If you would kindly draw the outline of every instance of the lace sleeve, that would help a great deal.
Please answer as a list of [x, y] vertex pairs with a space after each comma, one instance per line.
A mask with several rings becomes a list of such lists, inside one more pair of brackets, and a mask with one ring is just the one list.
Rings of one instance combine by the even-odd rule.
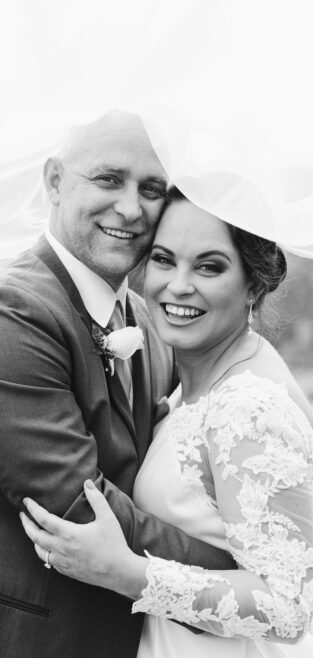
[[142, 598], [134, 604], [133, 611], [142, 611], [194, 625], [216, 635], [293, 642], [303, 635], [308, 628], [313, 609], [312, 445], [312, 428], [303, 413], [289, 397], [284, 387], [263, 378], [247, 373], [231, 378], [212, 394], [206, 408], [203, 399], [203, 428], [205, 433], [218, 506], [224, 523], [229, 549], [240, 567], [237, 571], [219, 573], [151, 557], [147, 570], [148, 585], [142, 594]]

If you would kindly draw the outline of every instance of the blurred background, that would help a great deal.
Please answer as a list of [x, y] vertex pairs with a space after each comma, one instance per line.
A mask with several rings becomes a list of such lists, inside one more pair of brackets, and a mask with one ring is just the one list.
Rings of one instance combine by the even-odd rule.
[[301, 387], [313, 405], [313, 261], [289, 255], [287, 259], [288, 265], [288, 274], [286, 279], [278, 290], [269, 297], [265, 314], [265, 333], [278, 350], [288, 365]]

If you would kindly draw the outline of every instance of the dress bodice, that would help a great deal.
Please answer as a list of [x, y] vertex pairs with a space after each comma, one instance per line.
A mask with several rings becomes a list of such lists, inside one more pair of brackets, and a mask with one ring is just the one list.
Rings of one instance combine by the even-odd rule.
[[231, 551], [240, 569], [225, 574], [183, 565], [151, 556], [147, 572], [148, 586], [134, 608], [164, 618], [176, 619], [202, 628], [218, 636], [263, 640], [290, 641], [302, 635], [308, 627], [313, 610], [313, 543], [312, 488], [313, 434], [311, 426], [305, 415], [290, 397], [285, 386], [247, 372], [225, 380], [214, 392], [192, 405], [180, 404], [180, 388], [176, 390], [170, 401], [170, 415], [162, 421], [135, 483], [134, 498], [138, 506], [183, 529], [189, 534]]
[[[226, 542], [224, 525], [219, 513], [214, 495], [208, 495], [208, 491], [213, 492], [213, 483], [211, 471], [206, 474], [207, 490], [202, 483], [199, 466], [202, 462], [203, 446], [194, 436], [195, 426], [199, 419], [193, 405], [176, 408], [180, 397], [180, 386], [169, 401], [170, 405], [170, 413], [156, 428], [155, 437], [150, 447], [144, 462], [137, 476], [134, 488], [133, 497], [136, 505], [141, 509], [148, 512], [152, 512], [164, 521], [176, 525], [190, 535], [226, 550]], [[189, 421], [187, 429], [187, 416]]]

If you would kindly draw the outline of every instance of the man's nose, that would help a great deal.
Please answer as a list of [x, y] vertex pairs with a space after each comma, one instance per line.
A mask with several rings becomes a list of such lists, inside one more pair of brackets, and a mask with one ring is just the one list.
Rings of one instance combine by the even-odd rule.
[[176, 271], [173, 275], [167, 286], [167, 288], [172, 294], [177, 296], [188, 295], [195, 293], [195, 287], [190, 279], [190, 275], [186, 272], [182, 272]]
[[130, 222], [134, 221], [142, 216], [142, 208], [140, 202], [140, 196], [137, 187], [128, 185], [122, 190], [120, 190], [119, 198], [115, 201], [114, 208], [115, 212], [123, 216], [126, 221]]

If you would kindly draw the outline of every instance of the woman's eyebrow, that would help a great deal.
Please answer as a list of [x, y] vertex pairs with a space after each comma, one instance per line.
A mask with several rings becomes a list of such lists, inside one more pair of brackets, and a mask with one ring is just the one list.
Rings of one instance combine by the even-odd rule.
[[167, 248], [161, 245], [155, 244], [153, 244], [152, 249], [152, 250], [157, 249], [159, 249], [167, 253], [172, 256], [174, 256], [174, 252]]
[[231, 257], [225, 252], [220, 250], [214, 249], [215, 250], [210, 250], [202, 253], [197, 256], [198, 259], [209, 257], [213, 255], [216, 255], [221, 256], [225, 258], [230, 262], [231, 262]]

